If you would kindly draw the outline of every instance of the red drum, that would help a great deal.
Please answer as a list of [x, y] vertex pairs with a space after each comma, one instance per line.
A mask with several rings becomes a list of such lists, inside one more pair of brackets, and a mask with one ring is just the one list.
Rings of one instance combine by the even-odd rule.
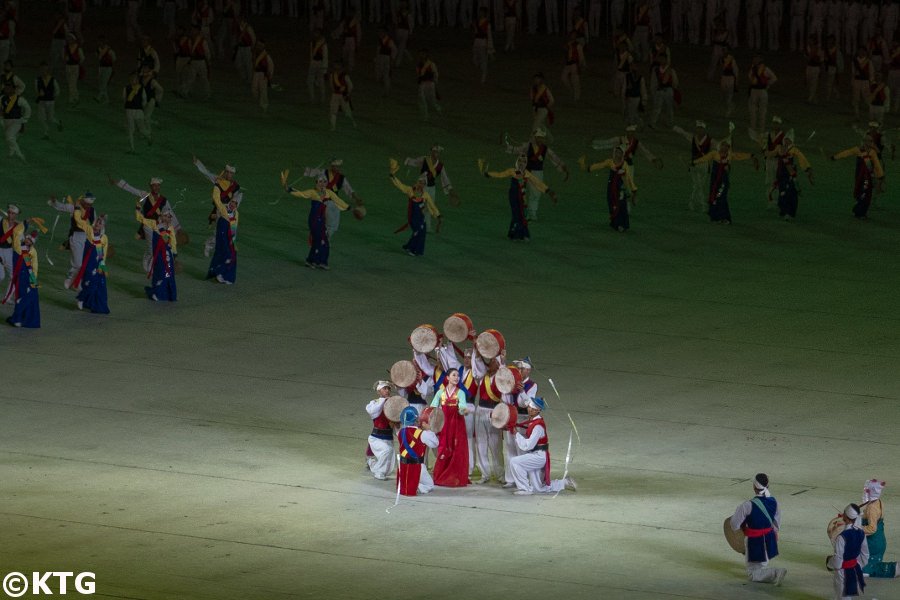
[[504, 338], [500, 332], [495, 329], [488, 329], [477, 336], [475, 343], [476, 348], [481, 356], [488, 360], [493, 359], [504, 351], [506, 347]]
[[356, 206], [352, 211], [354, 217], [358, 220], [364, 219], [367, 213], [365, 206]]
[[427, 423], [429, 430], [438, 435], [444, 426], [444, 415], [442, 409], [439, 407], [429, 407], [424, 409], [419, 420], [423, 425]]
[[522, 378], [519, 368], [512, 366], [500, 366], [496, 373], [491, 379], [491, 388], [495, 395], [514, 393], [517, 387], [522, 384]]
[[490, 417], [491, 423], [496, 429], [506, 429], [510, 431], [514, 431], [517, 423], [517, 411], [510, 406], [504, 403], [499, 403], [493, 409]]
[[383, 406], [383, 413], [388, 420], [392, 422], [399, 423], [402, 410], [409, 405], [408, 401], [404, 398], [400, 396], [390, 396], [385, 402]]
[[434, 350], [438, 345], [440, 339], [440, 335], [435, 327], [429, 324], [422, 324], [413, 330], [410, 336], [410, 343], [414, 350], [423, 353], [428, 353]]
[[455, 313], [446, 319], [443, 325], [444, 335], [451, 341], [455, 343], [459, 343], [469, 339], [474, 338], [475, 334], [474, 327], [471, 319], [466, 315], [462, 313]]
[[399, 388], [406, 388], [414, 384], [417, 378], [417, 371], [413, 362], [408, 360], [401, 360], [393, 364], [390, 370], [390, 380]]

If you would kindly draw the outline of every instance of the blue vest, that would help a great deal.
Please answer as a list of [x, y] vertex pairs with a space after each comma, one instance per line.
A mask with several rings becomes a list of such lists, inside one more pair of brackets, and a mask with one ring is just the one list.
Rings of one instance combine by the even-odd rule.
[[[865, 540], [865, 534], [863, 530], [854, 528], [847, 527], [840, 535], [844, 540], [844, 551], [843, 558], [845, 562], [858, 559], [861, 552], [862, 545]], [[861, 566], [857, 564], [855, 566], [843, 569], [844, 573], [844, 583], [843, 596], [856, 596], [864, 590], [865, 584], [863, 573]]]

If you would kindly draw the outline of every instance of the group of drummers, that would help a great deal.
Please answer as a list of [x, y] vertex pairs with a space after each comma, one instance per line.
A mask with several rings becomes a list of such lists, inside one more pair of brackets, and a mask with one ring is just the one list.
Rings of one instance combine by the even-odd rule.
[[[411, 496], [430, 492], [434, 486], [465, 487], [471, 483], [484, 484], [496, 479], [506, 489], [515, 489], [515, 494], [556, 493], [566, 488], [574, 490], [577, 484], [570, 476], [551, 481], [548, 431], [542, 415], [547, 403], [537, 394], [537, 385], [531, 378], [532, 363], [528, 357], [507, 365], [505, 339], [499, 331], [490, 328], [477, 335], [470, 317], [462, 313], [455, 313], [445, 320], [442, 333], [434, 325], [424, 324], [415, 328], [409, 337], [414, 359], [397, 361], [390, 369], [390, 381], [377, 381], [374, 387], [378, 397], [367, 404], [366, 411], [374, 423], [366, 452], [366, 466], [376, 479], [386, 480], [399, 460], [397, 479], [398, 494]], [[429, 474], [429, 448], [434, 457], [432, 470]], [[474, 478], [476, 467], [480, 477]]]

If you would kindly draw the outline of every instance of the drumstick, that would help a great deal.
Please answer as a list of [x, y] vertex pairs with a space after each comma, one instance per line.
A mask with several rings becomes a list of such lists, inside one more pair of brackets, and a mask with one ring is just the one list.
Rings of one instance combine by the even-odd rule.
[[49, 249], [52, 245], [53, 240], [55, 235], [55, 230], [59, 220], [60, 215], [61, 214], [57, 213], [53, 226], [51, 230], [51, 236], [50, 241], [47, 248], [45, 252], [45, 257], [47, 261], [51, 266], [55, 266], [55, 265], [49, 255]]
[[[563, 477], [563, 482], [567, 478], [569, 465], [570, 464], [572, 447], [572, 430], [570, 433], [565, 461], [565, 465]], [[561, 488], [553, 497], [555, 499], [564, 488]]]
[[[578, 433], [577, 428], [570, 414], [571, 413], [566, 412], [567, 416], [571, 424], [579, 444], [581, 444], [580, 436]], [[562, 403], [561, 398], [557, 389], [552, 379], [548, 377], [548, 380], [556, 395], [561, 404]]]
[[398, 468], [397, 466], [398, 472], [397, 491], [394, 505], [386, 509], [386, 513], [390, 514], [391, 509], [395, 507], [399, 504], [400, 490], [401, 479], [399, 474], [400, 464], [400, 456], [401, 455], [397, 454]]

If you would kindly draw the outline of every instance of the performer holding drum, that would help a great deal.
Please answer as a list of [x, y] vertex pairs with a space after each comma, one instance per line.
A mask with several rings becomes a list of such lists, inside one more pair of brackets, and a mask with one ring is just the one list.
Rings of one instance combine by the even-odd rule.
[[527, 412], [529, 419], [518, 426], [526, 429], [525, 435], [515, 432], [515, 442], [521, 453], [510, 460], [513, 482], [517, 488], [516, 495], [531, 495], [535, 493], [554, 493], [566, 489], [577, 490], [577, 485], [574, 479], [568, 476], [563, 479], [550, 480], [550, 465], [549, 442], [546, 425], [541, 414], [545, 406], [544, 400], [538, 396], [527, 400]]
[[417, 426], [418, 413], [414, 407], [410, 406], [402, 410], [401, 417], [401, 427], [397, 435], [400, 451], [400, 464], [398, 470], [398, 486], [400, 495], [411, 496], [428, 493], [434, 488], [434, 483], [424, 464], [424, 458], [427, 448], [438, 448], [440, 439], [429, 428], [429, 424], [424, 424], [421, 428]]
[[861, 595], [865, 587], [864, 577], [862, 568], [867, 564], [869, 557], [869, 552], [866, 540], [866, 536], [861, 526], [860, 507], [855, 504], [849, 504], [843, 512], [843, 521], [845, 525], [842, 531], [834, 537], [834, 553], [830, 558], [828, 566], [833, 570], [834, 596], [835, 600], [842, 600]]
[[373, 429], [368, 438], [367, 459], [367, 467], [375, 479], [385, 480], [394, 468], [393, 427], [385, 406], [391, 396], [391, 383], [382, 380], [375, 383], [374, 388], [378, 397], [366, 404], [366, 411], [373, 422]]
[[730, 520], [730, 526], [733, 531], [743, 530], [745, 537], [745, 553], [747, 570], [750, 581], [780, 585], [787, 571], [783, 568], [775, 568], [768, 566], [769, 560], [778, 556], [777, 537], [780, 526], [781, 513], [776, 500], [768, 491], [769, 479], [765, 473], [758, 473], [753, 480], [754, 497], [738, 506]]

